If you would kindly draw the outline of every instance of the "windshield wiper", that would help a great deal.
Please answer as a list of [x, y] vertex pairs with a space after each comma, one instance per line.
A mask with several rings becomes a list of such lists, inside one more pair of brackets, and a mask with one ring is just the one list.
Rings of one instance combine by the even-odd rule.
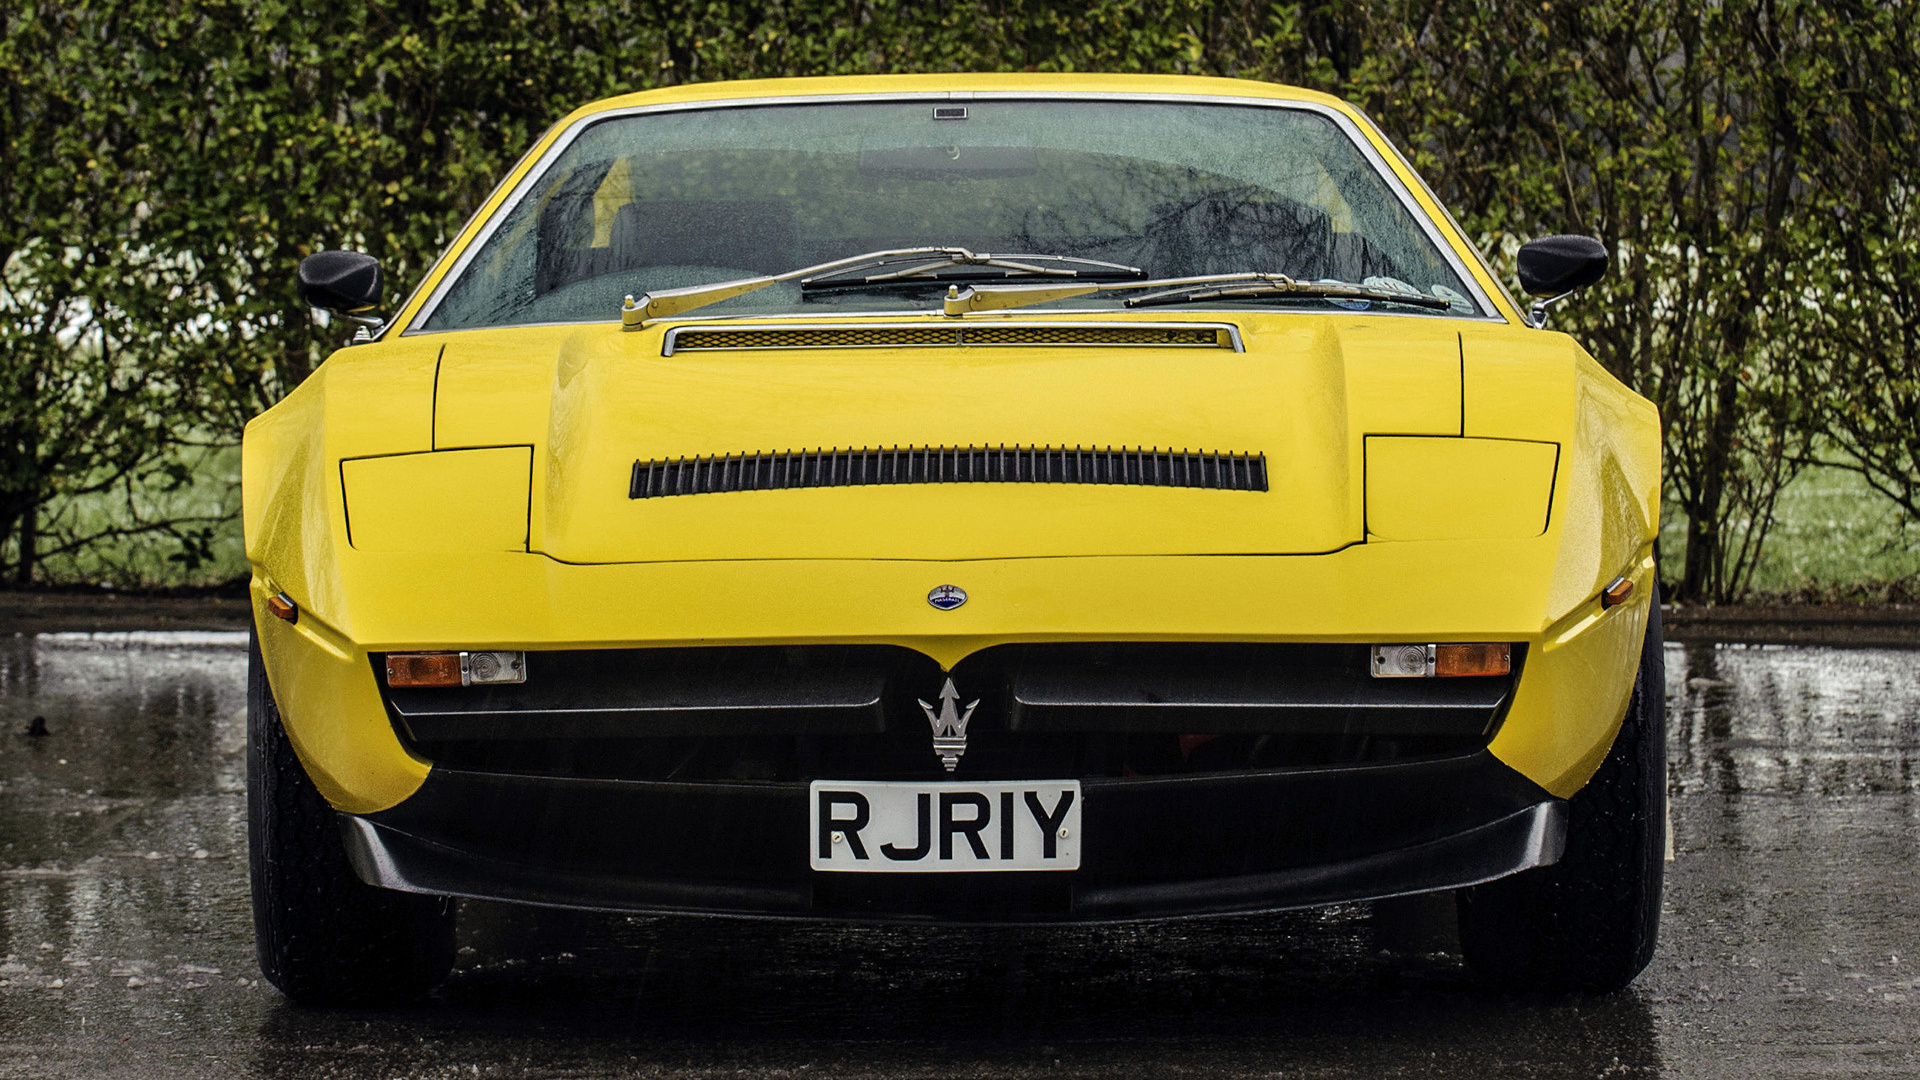
[[1209, 300], [1292, 296], [1305, 298], [1388, 302], [1439, 310], [1452, 308], [1453, 302], [1449, 299], [1397, 289], [1344, 283], [1298, 282], [1280, 275], [1262, 276], [1262, 280], [1217, 281], [1189, 284], [1146, 295], [1129, 298], [1123, 302], [1127, 307], [1142, 307], [1201, 302]]
[[951, 316], [984, 311], [1021, 307], [1105, 291], [1158, 290], [1123, 301], [1128, 308], [1204, 302], [1211, 300], [1274, 297], [1391, 302], [1438, 310], [1452, 308], [1452, 300], [1414, 292], [1347, 283], [1300, 282], [1278, 273], [1239, 273], [1100, 284], [971, 287], [945, 298], [944, 313]]
[[[801, 279], [800, 286], [805, 292], [908, 284], [934, 284], [1031, 276], [1086, 280], [1145, 279], [1147, 273], [1141, 268], [1079, 257], [1047, 254], [1002, 254], [974, 253], [963, 248], [945, 249], [939, 257], [885, 272], [855, 276], [859, 271], [890, 266], [902, 260], [896, 257], [881, 257], [850, 267]], [[963, 267], [957, 274], [941, 272]], [[1065, 265], [1035, 265], [1040, 263]]]
[[[892, 264], [904, 260], [917, 260], [915, 265], [884, 275], [874, 275], [864, 281], [846, 283], [851, 288], [871, 282], [896, 281], [924, 275], [936, 278], [933, 272], [951, 266], [982, 266], [1052, 277], [1092, 278], [1095, 268], [1102, 277], [1112, 273], [1141, 278], [1145, 272], [1136, 268], [1066, 256], [1017, 255], [1005, 256], [978, 254], [962, 247], [921, 247], [876, 251], [806, 267], [780, 274], [648, 292], [637, 299], [627, 295], [622, 307], [622, 323], [631, 330], [651, 320], [669, 317], [780, 283], [799, 280], [805, 290], [810, 281]], [[1041, 267], [1030, 264], [1042, 261], [1060, 261], [1085, 266], [1087, 270]], [[828, 281], [817, 287], [839, 287], [839, 283]]]

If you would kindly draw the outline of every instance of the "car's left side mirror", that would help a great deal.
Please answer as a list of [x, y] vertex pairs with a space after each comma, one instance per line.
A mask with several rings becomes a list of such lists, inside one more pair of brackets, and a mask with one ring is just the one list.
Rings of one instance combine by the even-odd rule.
[[1535, 327], [1544, 326], [1546, 312], [1549, 306], [1579, 290], [1594, 285], [1604, 277], [1609, 264], [1609, 256], [1605, 246], [1593, 238], [1574, 235], [1558, 235], [1534, 239], [1522, 246], [1518, 254], [1518, 273], [1524, 292], [1537, 299], [1530, 312]]
[[366, 253], [343, 250], [329, 250], [311, 255], [301, 260], [297, 273], [297, 286], [300, 298], [310, 306], [351, 318], [379, 306], [383, 292], [383, 275], [377, 260]]

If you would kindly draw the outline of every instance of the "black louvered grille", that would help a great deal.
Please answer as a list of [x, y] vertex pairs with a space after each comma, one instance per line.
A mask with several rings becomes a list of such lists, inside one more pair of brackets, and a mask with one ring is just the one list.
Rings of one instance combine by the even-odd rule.
[[1198, 452], [1138, 448], [966, 447], [824, 449], [635, 462], [630, 489], [630, 498], [843, 486], [946, 483], [1054, 483], [1150, 486], [1262, 492], [1269, 490], [1266, 463], [1262, 453]]
[[672, 341], [673, 351], [767, 349], [1022, 345], [1124, 345], [1221, 348], [1231, 346], [1231, 340], [1214, 327], [1184, 328], [1145, 326], [1092, 327], [955, 325], [951, 326], [868, 327], [857, 326], [780, 329], [715, 329], [693, 328], [678, 330]]

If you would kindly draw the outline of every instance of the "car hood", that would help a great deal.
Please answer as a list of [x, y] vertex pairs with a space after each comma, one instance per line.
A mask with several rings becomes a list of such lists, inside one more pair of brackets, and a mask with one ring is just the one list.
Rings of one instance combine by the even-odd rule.
[[[730, 559], [973, 559], [1103, 555], [1302, 554], [1334, 551], [1363, 539], [1362, 440], [1367, 433], [1460, 433], [1459, 344], [1445, 319], [1370, 316], [1239, 316], [1218, 326], [1217, 344], [1105, 342], [1090, 332], [1065, 345], [1015, 320], [967, 322], [1008, 332], [956, 345], [941, 336], [951, 319], [890, 330], [867, 323], [861, 339], [743, 334], [720, 323], [682, 327], [674, 344], [661, 329], [582, 328], [551, 339], [545, 356], [528, 355], [533, 336], [512, 351], [545, 369], [545, 423], [535, 442], [530, 547], [559, 560], [580, 563]], [[467, 416], [473, 436], [485, 436], [488, 402], [501, 402], [502, 341], [489, 348], [450, 343], [442, 357], [435, 418]], [[731, 334], [688, 348], [695, 328]]]

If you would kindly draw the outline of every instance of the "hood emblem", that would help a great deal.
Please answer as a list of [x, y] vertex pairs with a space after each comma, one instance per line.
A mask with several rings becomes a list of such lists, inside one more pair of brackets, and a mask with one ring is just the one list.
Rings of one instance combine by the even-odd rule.
[[932, 704], [924, 700], [918, 700], [932, 728], [934, 752], [938, 755], [948, 772], [954, 772], [960, 757], [965, 753], [967, 745], [967, 726], [979, 700], [967, 704], [963, 712], [957, 708], [959, 694], [951, 678], [947, 678], [939, 695], [940, 707], [937, 714]]
[[929, 592], [927, 598], [929, 604], [942, 611], [952, 610], [964, 604], [968, 598], [967, 593], [956, 585], [944, 584], [936, 587]]

